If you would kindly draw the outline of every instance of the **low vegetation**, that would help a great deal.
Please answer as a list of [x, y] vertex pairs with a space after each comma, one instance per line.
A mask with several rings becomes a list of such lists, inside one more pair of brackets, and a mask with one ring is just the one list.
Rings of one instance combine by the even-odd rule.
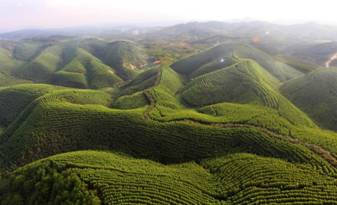
[[[112, 42], [93, 38], [78, 39], [74, 38], [32, 39], [13, 42], [0, 43], [0, 205], [47, 204], [214, 204], [220, 205], [252, 204], [337, 204], [337, 134], [324, 128], [335, 130], [336, 73], [335, 68], [315, 69], [313, 64], [281, 55], [274, 57], [251, 45], [223, 35], [209, 38], [206, 34], [185, 40], [170, 41], [163, 38], [152, 43], [147, 39], [120, 40]], [[208, 42], [216, 47], [196, 53], [206, 47]], [[184, 51], [192, 56], [182, 59]], [[215, 41], [227, 42], [218, 46]], [[163, 44], [167, 47], [155, 47]]]

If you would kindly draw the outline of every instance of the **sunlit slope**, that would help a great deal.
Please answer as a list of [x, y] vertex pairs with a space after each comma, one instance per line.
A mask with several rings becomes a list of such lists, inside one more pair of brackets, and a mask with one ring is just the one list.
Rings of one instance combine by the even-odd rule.
[[[58, 42], [43, 49], [23, 47], [19, 58], [31, 63], [35, 62], [47, 71], [48, 78], [33, 79], [35, 71], [25, 66], [13, 67], [16, 72], [25, 69], [31, 73], [32, 81], [61, 85], [57, 86], [45, 84], [25, 84], [0, 88], [0, 172], [0, 204], [199, 204], [337, 204], [336, 168], [337, 164], [337, 133], [320, 129], [303, 111], [307, 112], [317, 123], [321, 125], [310, 112], [314, 105], [306, 110], [296, 102], [297, 97], [305, 102], [330, 103], [328, 112], [333, 113], [334, 69], [317, 70], [306, 75], [290, 67], [275, 63], [274, 59], [249, 46], [235, 44], [235, 53], [226, 50], [234, 49], [223, 45], [176, 63], [171, 67], [167, 65], [157, 66], [148, 69], [143, 66], [147, 57], [140, 46], [132, 42], [108, 43], [102, 40], [87, 39], [63, 43]], [[35, 56], [26, 55], [25, 50], [37, 52]], [[138, 53], [139, 57], [131, 57], [129, 53]], [[288, 96], [293, 104], [281, 94]]]
[[273, 158], [258, 157], [250, 154], [235, 154], [232, 155], [204, 162], [204, 166], [210, 170], [211, 174], [216, 176], [216, 178], [222, 185], [227, 197], [227, 204], [307, 204], [336, 203], [336, 191], [335, 178], [321, 175], [309, 167], [291, 163]]
[[116, 73], [124, 80], [129, 80], [136, 76], [142, 69], [147, 63], [148, 57], [145, 50], [143, 49], [141, 45], [131, 41], [116, 41], [110, 43], [95, 39], [89, 39], [81, 42], [81, 47], [87, 50], [106, 64], [111, 67], [115, 69]]
[[120, 90], [116, 96], [112, 105], [115, 108], [127, 109], [138, 108], [143, 107], [149, 105], [148, 99], [147, 98], [145, 94], [145, 91], [154, 87], [158, 83], [158, 79], [161, 74], [161, 73], [160, 69], [154, 68], [156, 69], [151, 69], [140, 74], [133, 80], [121, 87]]
[[281, 116], [289, 120], [295, 124], [301, 124], [308, 125], [312, 124], [311, 120], [278, 92], [276, 86], [277, 82], [273, 77], [254, 61], [250, 60], [239, 60], [241, 61], [233, 65], [201, 76], [193, 79], [185, 86], [181, 92], [181, 96], [184, 102], [193, 106], [201, 106], [224, 102], [230, 102], [255, 104], [262, 105], [276, 109]]
[[322, 203], [336, 203], [337, 199], [336, 193], [337, 189], [336, 179], [328, 174], [323, 174], [315, 170], [309, 165], [295, 164], [281, 160], [248, 154], [236, 154], [210, 160], [206, 160], [199, 164], [193, 162], [174, 165], [164, 165], [147, 160], [135, 159], [123, 155], [105, 152], [91, 151], [81, 151], [58, 155], [27, 165], [6, 177], [0, 180], [2, 185], [0, 189], [0, 202], [12, 205], [20, 201], [24, 204], [31, 203], [43, 204], [47, 203], [58, 204], [70, 203], [91, 204], [219, 204], [240, 204], [273, 203], [284, 204], [313, 203], [318, 201]]
[[[284, 81], [300, 76], [301, 72], [283, 63], [278, 61], [272, 57], [260, 50], [249, 45], [232, 43], [230, 44], [224, 44], [203, 52], [177, 62], [172, 65], [173, 69], [180, 73], [190, 75], [196, 72], [200, 72], [199, 69], [203, 69], [205, 65], [215, 61], [215, 62], [219, 62], [224, 64], [223, 68], [228, 65], [228, 59], [237, 57], [242, 58], [249, 58], [254, 60], [266, 69], [270, 73], [275, 77], [281, 81]], [[217, 64], [216, 67], [221, 67]]]
[[285, 96], [286, 96], [297, 106], [308, 114], [313, 119], [320, 125], [325, 128], [336, 130], [337, 128], [337, 114], [336, 110], [337, 108], [337, 68], [330, 68], [328, 69], [319, 69], [307, 75], [297, 79], [295, 79], [284, 84], [281, 89]]
[[55, 84], [64, 85], [69, 87], [90, 88], [94, 88], [111, 87], [115, 86], [123, 80], [116, 75], [115, 71], [110, 67], [106, 65], [101, 61], [86, 51], [82, 49], [76, 49], [73, 57], [65, 64], [63, 68], [59, 69], [54, 75], [51, 82]]
[[[103, 91], [74, 89], [37, 85], [25, 85], [6, 88], [0, 91], [4, 96], [12, 95], [25, 100], [34, 100], [22, 110], [23, 105], [15, 108], [20, 114], [0, 136], [0, 165], [2, 169], [11, 169], [54, 154], [78, 150], [111, 150], [123, 152], [137, 158], [145, 158], [146, 160], [135, 159], [121, 155], [104, 152], [90, 151], [67, 153], [28, 165], [13, 172], [1, 179], [0, 201], [6, 204], [14, 204], [13, 199], [43, 203], [50, 203], [117, 204], [137, 203], [150, 204], [233, 204], [279, 203], [300, 204], [306, 202], [335, 203], [336, 181], [335, 183], [337, 145], [336, 134], [317, 129], [311, 122], [307, 124], [282, 114], [278, 106], [270, 106], [262, 101], [254, 101], [242, 104], [223, 102], [198, 107], [194, 109], [181, 103], [180, 96], [189, 85], [182, 76], [166, 65], [146, 72], [111, 94]], [[277, 81], [252, 60], [241, 60], [235, 70], [235, 65], [196, 77], [193, 81], [233, 67], [232, 73], [235, 77], [236, 71], [244, 77], [240, 82], [249, 83], [265, 89], [279, 100], [280, 95], [274, 85]], [[175, 165], [163, 165], [148, 160], [152, 160], [166, 164], [183, 163]], [[32, 94], [25, 93], [25, 89], [31, 89]], [[44, 188], [32, 189], [36, 185]], [[68, 190], [67, 194], [58, 191]], [[115, 109], [120, 106], [124, 109]]]
[[24, 61], [21, 66], [16, 66], [13, 75], [20, 78], [36, 82], [53, 84], [78, 88], [95, 88], [112, 87], [116, 86], [124, 80], [130, 80], [140, 73], [147, 64], [147, 56], [145, 50], [135, 43], [127, 41], [108, 42], [95, 39], [88, 40], [72, 39], [54, 42], [52, 40], [50, 44], [39, 44], [35, 42], [24, 41], [19, 43], [13, 50], [11, 59], [20, 59]]
[[16, 74], [20, 77], [38, 82], [42, 82], [66, 86], [84, 88], [93, 87], [91, 88], [109, 87], [115, 85], [122, 80], [115, 74], [113, 69], [101, 62], [101, 61], [82, 49], [80, 49], [66, 45], [55, 45], [46, 49], [37, 57], [31, 62], [16, 70]]
[[[9, 156], [1, 162], [6, 166], [14, 162], [20, 164], [65, 151], [88, 149], [108, 149], [119, 150], [135, 156], [139, 156], [166, 162], [177, 162], [200, 159], [211, 156], [215, 156], [219, 153], [229, 153], [241, 150], [268, 156], [273, 156], [290, 160], [311, 161], [311, 154], [302, 154], [309, 153], [308, 148], [288, 142], [286, 137], [283, 141], [276, 136], [270, 136], [269, 129], [278, 133], [287, 135], [293, 131], [295, 135], [293, 123], [285, 117], [281, 117], [275, 109], [271, 108], [265, 110], [260, 106], [249, 106], [242, 105], [240, 109], [232, 105], [232, 109], [236, 111], [232, 118], [227, 118], [228, 107], [211, 108], [211, 110], [218, 109], [215, 115], [206, 107], [199, 112], [189, 108], [185, 108], [174, 95], [183, 86], [181, 77], [168, 67], [162, 67], [156, 75], [155, 84], [147, 89], [135, 92], [145, 101], [143, 105], [133, 106], [139, 99], [129, 100], [131, 107], [139, 107], [139, 109], [127, 110], [111, 109], [107, 107], [111, 104], [111, 96], [103, 91], [64, 89], [47, 94], [35, 100], [23, 113], [3, 134], [0, 147], [4, 156]], [[261, 131], [259, 127], [267, 129]], [[304, 123], [298, 126], [306, 126]], [[294, 157], [298, 155], [302, 157]]]
[[58, 69], [60, 64], [62, 60], [62, 50], [63, 46], [61, 45], [54, 45], [47, 48], [42, 52], [35, 58], [29, 62], [25, 63], [24, 65], [19, 68], [15, 70], [15, 75], [21, 78], [31, 80], [37, 82], [49, 82], [51, 78], [53, 73]]
[[12, 57], [13, 47], [14, 49], [15, 44], [12, 42], [6, 42], [0, 41], [0, 86], [15, 84], [24, 82], [23, 80], [15, 78], [15, 77], [11, 75], [12, 71], [22, 65], [23, 62]]

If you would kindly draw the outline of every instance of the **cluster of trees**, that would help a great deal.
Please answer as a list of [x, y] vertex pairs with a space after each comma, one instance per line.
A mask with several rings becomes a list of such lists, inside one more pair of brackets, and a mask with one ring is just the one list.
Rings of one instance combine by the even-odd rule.
[[94, 191], [88, 189], [87, 185], [75, 174], [69, 170], [64, 172], [62, 167], [51, 161], [40, 164], [34, 168], [30, 168], [9, 174], [4, 174], [0, 180], [0, 205], [27, 205], [34, 204], [71, 205], [75, 204], [82, 205], [97, 205], [102, 203]]

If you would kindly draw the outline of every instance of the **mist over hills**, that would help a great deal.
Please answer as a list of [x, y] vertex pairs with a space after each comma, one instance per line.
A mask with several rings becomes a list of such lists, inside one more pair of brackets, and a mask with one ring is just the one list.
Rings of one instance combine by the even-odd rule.
[[0, 34], [0, 126], [0, 205], [37, 204], [276, 204], [337, 204], [337, 126], [336, 79], [337, 27], [316, 24], [280, 25], [263, 22], [193, 22], [165, 27], [123, 27], [99, 30], [85, 28], [79, 29], [24, 30]]

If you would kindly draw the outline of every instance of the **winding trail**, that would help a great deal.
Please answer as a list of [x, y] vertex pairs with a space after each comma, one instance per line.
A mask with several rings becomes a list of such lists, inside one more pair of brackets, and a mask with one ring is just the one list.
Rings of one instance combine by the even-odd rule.
[[337, 60], [337, 52], [332, 55], [331, 56], [325, 63], [325, 67], [328, 68], [329, 68], [332, 62], [336, 60]]

